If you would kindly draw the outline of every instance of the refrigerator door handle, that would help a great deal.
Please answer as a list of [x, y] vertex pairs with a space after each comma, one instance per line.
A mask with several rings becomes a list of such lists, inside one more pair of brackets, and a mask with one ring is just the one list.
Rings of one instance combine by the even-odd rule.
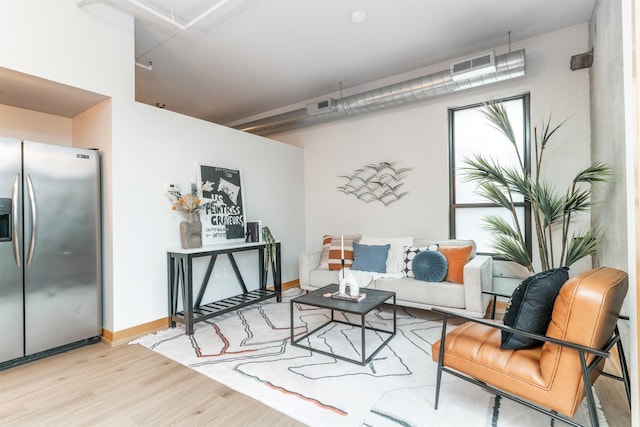
[[19, 268], [21, 265], [21, 261], [19, 241], [18, 213], [18, 200], [20, 177], [20, 173], [15, 175], [12, 190], [12, 213], [11, 213], [13, 220], [12, 228], [13, 234], [12, 238], [15, 263]]
[[26, 174], [27, 191], [29, 196], [31, 216], [31, 237], [27, 256], [26, 261], [26, 266], [30, 265], [35, 249], [35, 244], [37, 232], [37, 216], [35, 198], [33, 186], [31, 179], [29, 174]]

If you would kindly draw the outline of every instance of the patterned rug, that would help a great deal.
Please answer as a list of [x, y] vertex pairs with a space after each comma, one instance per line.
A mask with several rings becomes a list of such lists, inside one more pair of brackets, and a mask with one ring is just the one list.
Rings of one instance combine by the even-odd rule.
[[[145, 336], [131, 343], [142, 345], [255, 399], [309, 426], [496, 426], [500, 427], [529, 425], [534, 426], [565, 425], [509, 400], [497, 398], [482, 389], [444, 373], [438, 410], [433, 410], [436, 366], [431, 359], [431, 344], [440, 337], [441, 319], [428, 311], [398, 307], [396, 336], [364, 367], [290, 345], [290, 317], [288, 300], [298, 295], [299, 289], [285, 292], [282, 304], [271, 300], [196, 324], [193, 336], [187, 336], [181, 326]], [[332, 324], [311, 335], [310, 346], [354, 358], [360, 358], [360, 329], [345, 324]], [[294, 334], [298, 336], [326, 322], [330, 315], [330, 311], [297, 305], [294, 314]], [[381, 329], [392, 329], [390, 306], [384, 306], [367, 315], [367, 322]], [[387, 337], [372, 333], [366, 335], [367, 347], [374, 347]], [[588, 416], [584, 404], [573, 420], [588, 425]], [[599, 410], [600, 426], [607, 426], [604, 416]], [[336, 317], [347, 319], [343, 313]]]

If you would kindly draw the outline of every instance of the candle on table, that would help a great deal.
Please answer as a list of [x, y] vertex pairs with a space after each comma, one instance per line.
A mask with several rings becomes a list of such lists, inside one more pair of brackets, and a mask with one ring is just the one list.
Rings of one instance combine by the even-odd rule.
[[344, 259], [344, 238], [342, 234], [341, 236], [341, 259], [345, 260]]

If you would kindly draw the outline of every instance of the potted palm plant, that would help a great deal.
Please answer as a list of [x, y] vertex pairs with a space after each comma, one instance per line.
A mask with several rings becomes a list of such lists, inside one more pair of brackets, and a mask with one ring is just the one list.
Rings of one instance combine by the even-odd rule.
[[514, 196], [520, 194], [530, 204], [542, 271], [569, 265], [584, 257], [595, 253], [601, 244], [602, 236], [597, 226], [579, 232], [574, 231], [573, 222], [577, 213], [590, 212], [592, 205], [592, 185], [601, 182], [608, 182], [612, 176], [612, 169], [606, 163], [596, 162], [576, 174], [570, 186], [564, 193], [558, 192], [555, 185], [544, 180], [541, 176], [544, 155], [551, 138], [559, 128], [565, 124], [566, 120], [556, 125], [551, 125], [551, 117], [543, 124], [540, 132], [534, 127], [534, 143], [535, 169], [533, 177], [527, 172], [522, 156], [517, 147], [515, 135], [505, 108], [500, 101], [490, 101], [484, 105], [483, 113], [491, 125], [506, 137], [516, 151], [518, 162], [517, 167], [505, 167], [479, 153], [465, 160], [465, 179], [476, 183], [480, 194], [490, 201], [510, 211], [510, 220], [495, 215], [484, 218], [486, 228], [495, 237], [492, 245], [500, 257], [526, 267], [530, 272], [534, 271], [532, 254], [528, 252], [522, 227], [516, 214]]

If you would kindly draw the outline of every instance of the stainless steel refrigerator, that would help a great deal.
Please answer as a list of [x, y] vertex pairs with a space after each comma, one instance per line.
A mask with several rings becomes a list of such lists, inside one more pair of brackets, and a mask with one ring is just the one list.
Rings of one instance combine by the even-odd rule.
[[100, 159], [98, 151], [0, 138], [0, 369], [53, 353], [96, 341], [101, 334], [102, 320], [101, 225], [100, 212]]

